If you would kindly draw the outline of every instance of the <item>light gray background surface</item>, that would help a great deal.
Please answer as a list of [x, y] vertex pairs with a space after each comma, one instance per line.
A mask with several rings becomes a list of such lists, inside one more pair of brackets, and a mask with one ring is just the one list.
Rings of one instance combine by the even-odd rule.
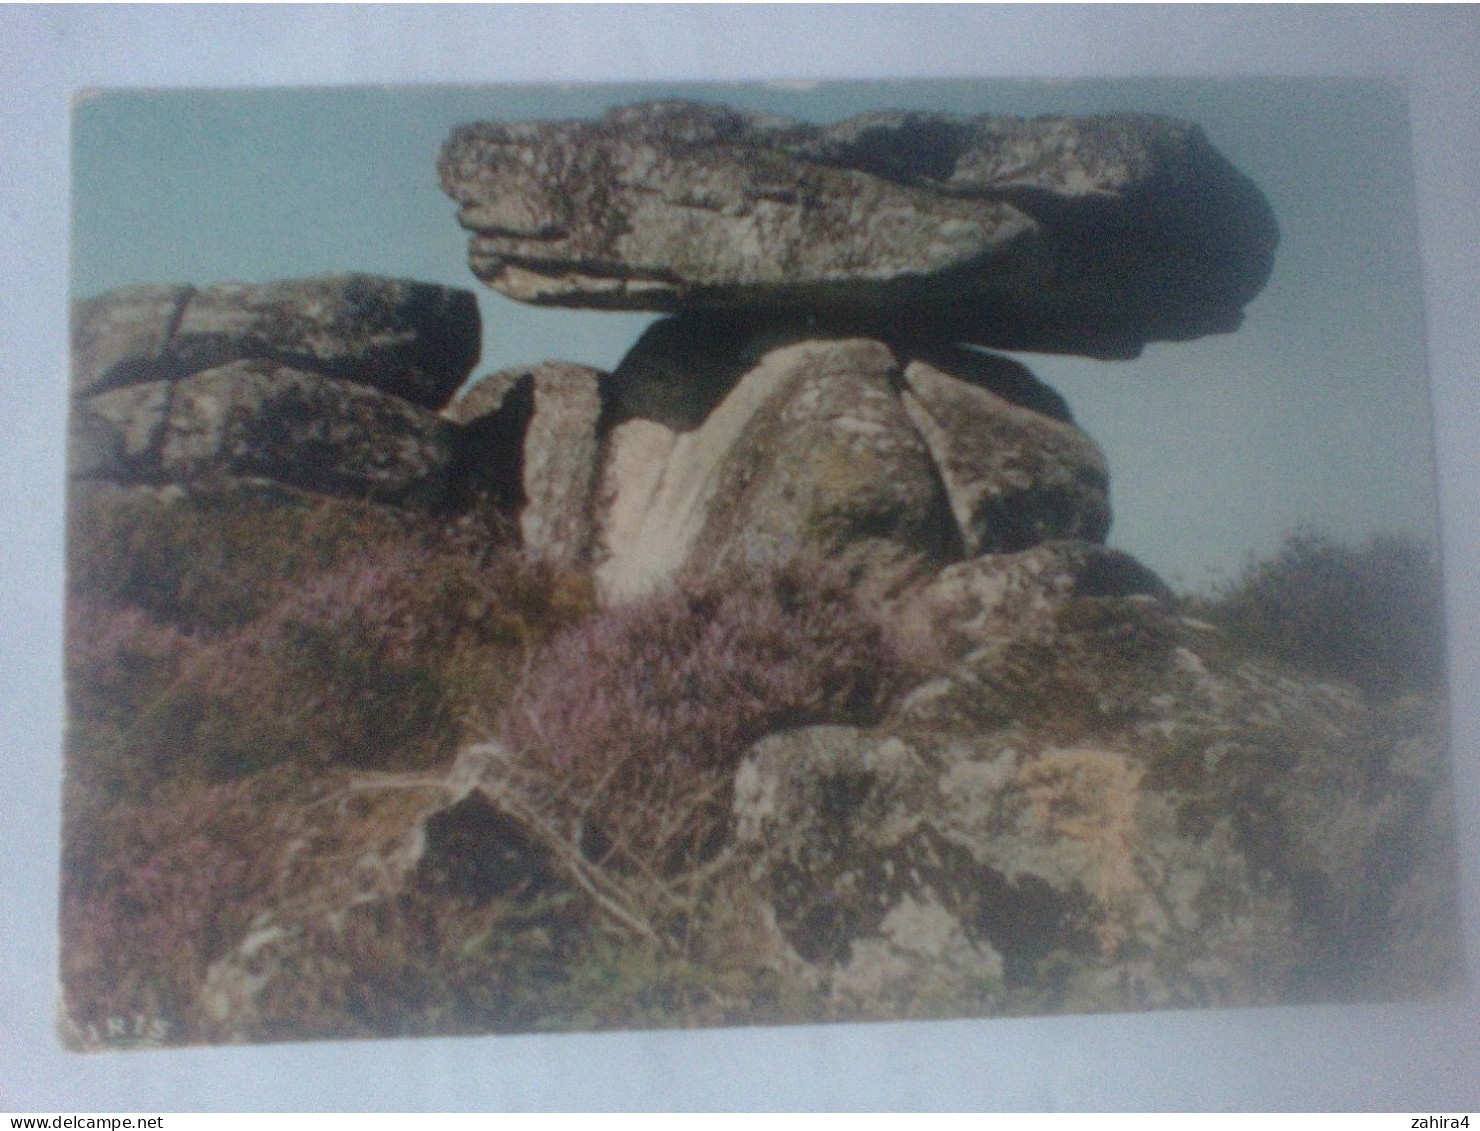
[[1450, 623], [1454, 723], [1470, 964], [1477, 965], [1477, 752], [1480, 746], [1480, 586], [1474, 564], [1480, 551], [1480, 334], [1476, 330], [1480, 184], [1480, 16], [1475, 8], [1268, 8], [606, 5], [425, 8], [0, 8], [0, 133], [7, 172], [0, 180], [0, 487], [0, 751], [7, 774], [0, 795], [0, 1111], [636, 1108], [1280, 1108], [1461, 1110], [1480, 1101], [1476, 1000], [1396, 1007], [1336, 1007], [791, 1029], [329, 1044], [72, 1056], [53, 1037], [58, 787], [60, 774], [60, 627], [66, 363], [69, 103], [75, 90], [103, 86], [255, 86], [433, 83], [1337, 74], [1396, 78], [1406, 86], [1412, 117]]

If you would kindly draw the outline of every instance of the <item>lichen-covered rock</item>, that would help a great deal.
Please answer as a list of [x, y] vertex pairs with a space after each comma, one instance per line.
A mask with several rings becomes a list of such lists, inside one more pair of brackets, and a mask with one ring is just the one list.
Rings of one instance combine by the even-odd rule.
[[1007, 356], [971, 347], [907, 339], [895, 345], [896, 351], [911, 362], [922, 362], [936, 370], [994, 395], [1013, 405], [1065, 424], [1075, 423], [1068, 404], [1058, 392], [1037, 378], [1027, 366]]
[[[1095, 969], [1136, 952], [1152, 952], [1172, 934], [1214, 945], [1219, 935], [1244, 935], [1262, 940], [1266, 953], [1248, 966], [1230, 962], [1225, 977], [1238, 977], [1241, 993], [1277, 997], [1290, 956], [1290, 907], [1277, 897], [1239, 905], [1231, 918], [1196, 913], [1197, 897], [1221, 900], [1251, 892], [1250, 870], [1221, 842], [1211, 847], [1165, 840], [1170, 815], [1140, 793], [1142, 770], [1114, 746], [1047, 745], [1031, 736], [951, 735], [938, 741], [842, 728], [816, 728], [771, 737], [756, 745], [736, 780], [737, 837], [757, 852], [756, 880], [769, 895], [779, 932], [837, 994], [857, 994], [858, 968], [891, 934], [889, 920], [911, 905], [935, 907], [939, 934], [956, 936], [976, 953], [957, 977], [974, 975], [987, 997], [1041, 989], [1041, 968], [1053, 961]], [[940, 978], [951, 959], [919, 947], [915, 962], [903, 961], [895, 942], [893, 979]], [[1150, 890], [1143, 872], [1158, 871], [1165, 890]], [[1205, 996], [1186, 986], [1184, 1004]], [[997, 986], [990, 985], [991, 961], [996, 954]], [[1204, 952], [1211, 970], [1224, 957]], [[1118, 1006], [1170, 1003], [1128, 1001]]]
[[[914, 660], [936, 674], [900, 699], [863, 701], [813, 663], [814, 693], [839, 695], [846, 725], [801, 727], [796, 710], [749, 714], [749, 725], [794, 728], [763, 735], [734, 761], [718, 755], [700, 779], [655, 772], [620, 715], [621, 688], [659, 673], [653, 736], [680, 749], [666, 770], [716, 750], [692, 738], [716, 698], [680, 685], [748, 686], [765, 650], [676, 678], [650, 648], [638, 669], [591, 656], [598, 678], [565, 680], [611, 753], [582, 774], [520, 739], [462, 742], [451, 766], [438, 757], [420, 772], [272, 771], [210, 783], [185, 775], [131, 800], [70, 811], [64, 890], [63, 1033], [73, 1047], [672, 1025], [829, 1021], [1365, 1000], [1437, 995], [1463, 982], [1452, 799], [1443, 770], [1443, 711], [1437, 693], [1367, 700], [1353, 687], [1283, 673], [1238, 651], [1206, 624], [1183, 617], [1154, 576], [1126, 555], [1086, 542], [1059, 542], [955, 565], [885, 609], [917, 638]], [[188, 639], [157, 624], [110, 668], [147, 664]], [[605, 806], [681, 853], [662, 853], [590, 818]], [[734, 639], [711, 603], [686, 618], [724, 656]], [[813, 649], [787, 649], [788, 681], [806, 674]], [[893, 656], [896, 640], [871, 633], [863, 658]], [[542, 728], [527, 698], [505, 707]], [[684, 822], [701, 813], [705, 835], [690, 839]], [[654, 637], [639, 605], [628, 623]], [[97, 866], [134, 842], [121, 867]]]
[[[548, 905], [525, 917], [520, 910], [561, 885], [549, 854], [478, 792], [460, 763], [441, 773], [332, 776], [278, 802], [271, 816], [293, 835], [283, 837], [277, 890], [270, 906], [209, 965], [196, 996], [197, 1025], [214, 1040], [381, 1035], [390, 1016], [399, 1031], [456, 1032], [461, 1026], [442, 994], [459, 991], [462, 1008], [481, 1015], [473, 1030], [487, 1031], [502, 993], [518, 1000], [499, 979], [526, 976], [548, 958], [549, 930], [561, 913]], [[505, 1024], [517, 1027], [522, 1021], [512, 1000]], [[406, 987], [383, 982], [392, 971], [402, 973]], [[515, 962], [532, 960], [531, 968], [513, 970]]]
[[1047, 538], [1072, 538], [1102, 543], [1110, 529], [1109, 472], [1100, 449], [1077, 427], [1011, 403], [990, 391], [950, 376], [929, 362], [916, 359], [903, 369], [908, 389], [902, 399], [912, 421], [929, 446], [944, 483], [968, 555], [1015, 552], [1033, 547]]
[[599, 462], [599, 426], [603, 417], [602, 371], [576, 363], [548, 361], [535, 366], [510, 368], [484, 377], [443, 411], [443, 416], [460, 423], [464, 485], [491, 495], [497, 503], [518, 509], [522, 545], [535, 558], [567, 566], [589, 563], [593, 530], [593, 510]]
[[613, 109], [597, 120], [471, 124], [457, 129], [445, 145], [438, 165], [444, 190], [459, 203], [474, 273], [509, 297], [537, 303], [619, 309], [763, 308], [821, 315], [862, 335], [916, 337], [1111, 357], [1135, 356], [1146, 341], [1186, 339], [1233, 329], [1270, 274], [1278, 232], [1260, 192], [1187, 123], [1144, 115], [1033, 119], [915, 113], [871, 114], [826, 127], [700, 103], [660, 102]]
[[188, 483], [220, 477], [263, 478], [321, 493], [433, 505], [444, 496], [454, 453], [453, 426], [403, 400], [367, 387], [261, 361], [239, 361], [178, 380], [134, 384], [87, 398], [73, 410], [73, 475], [146, 483]]
[[533, 384], [534, 409], [525, 438], [523, 479], [526, 503], [520, 515], [521, 538], [526, 551], [543, 560], [565, 565], [585, 564], [589, 559], [593, 532], [593, 512], [598, 470], [598, 428], [603, 412], [599, 371], [581, 364], [548, 362], [535, 373]]
[[157, 455], [172, 382], [152, 381], [100, 394], [73, 407], [69, 422], [69, 472], [74, 479], [114, 479], [124, 482], [136, 481], [155, 482], [162, 478]]
[[237, 360], [259, 359], [367, 385], [429, 408], [441, 407], [467, 379], [481, 351], [481, 324], [474, 294], [464, 290], [405, 280], [351, 274], [255, 284], [225, 283], [201, 289], [185, 286], [133, 286], [77, 303], [73, 311], [73, 393], [79, 396], [130, 384], [180, 378]]
[[470, 384], [440, 411], [441, 417], [460, 425], [467, 426], [483, 421], [504, 409], [519, 388], [528, 389], [532, 384], [532, 379], [539, 366], [516, 366], [485, 375]]
[[1024, 552], [985, 555], [946, 567], [926, 583], [905, 595], [892, 611], [902, 631], [922, 647], [939, 654], [1002, 658], [1010, 647], [1051, 644], [1060, 631], [1059, 618], [1070, 599], [1143, 596], [1159, 602], [1170, 598], [1170, 591], [1153, 572], [1126, 553], [1085, 541], [1051, 540]]
[[608, 597], [638, 596], [684, 570], [705, 576], [729, 569], [765, 569], [806, 553], [843, 561], [884, 587], [959, 555], [959, 539], [927, 447], [913, 428], [895, 390], [900, 369], [892, 353], [878, 341], [803, 341], [767, 352], [727, 390], [723, 384], [703, 392], [704, 404], [688, 416], [672, 405], [673, 393], [696, 387], [651, 380], [640, 363], [624, 363], [616, 375], [618, 402], [624, 412], [643, 411], [618, 423], [607, 440], [598, 523], [599, 579]]
[[883, 594], [922, 571], [985, 550], [1018, 550], [1049, 539], [1103, 540], [1109, 524], [1108, 479], [1101, 453], [1070, 421], [1060, 398], [1015, 362], [970, 351], [831, 336], [804, 322], [690, 314], [654, 324], [610, 378], [610, 417], [615, 423], [606, 442], [597, 535], [603, 584], [610, 596], [636, 596], [686, 568], [707, 574], [730, 566], [761, 568], [805, 552], [840, 559], [869, 576]]
[[159, 379], [168, 364], [166, 353], [186, 304], [195, 293], [193, 286], [147, 284], [123, 288], [73, 303], [71, 333], [71, 389], [74, 396], [85, 396], [109, 387]]
[[[1222, 1005], [1435, 992], [1457, 976], [1452, 863], [1435, 846], [1450, 843], [1442, 769], [1442, 710], [1431, 698], [1372, 704], [1345, 687], [1280, 674], [1220, 649], [1216, 635], [1182, 618], [1107, 550], [1067, 545], [1041, 547], [1011, 564], [953, 566], [921, 601], [956, 626], [938, 640], [955, 659], [876, 728], [822, 727], [772, 735], [753, 746], [735, 779], [735, 827], [784, 943], [838, 1001], [854, 1000], [863, 968], [874, 970], [875, 994], [934, 977], [954, 962], [978, 1009], [1101, 1009]], [[901, 948], [898, 919], [918, 920], [923, 907], [940, 947]], [[1003, 963], [998, 984], [988, 977], [994, 952]]]

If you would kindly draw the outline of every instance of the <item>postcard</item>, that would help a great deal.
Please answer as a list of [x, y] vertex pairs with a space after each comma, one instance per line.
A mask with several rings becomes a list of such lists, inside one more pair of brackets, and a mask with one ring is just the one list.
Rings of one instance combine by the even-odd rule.
[[94, 91], [75, 102], [60, 1033], [73, 1050], [331, 1039], [833, 1023], [1445, 998], [1465, 982], [1447, 729], [1434, 461], [1407, 110], [1400, 89], [1380, 80], [1302, 78]]

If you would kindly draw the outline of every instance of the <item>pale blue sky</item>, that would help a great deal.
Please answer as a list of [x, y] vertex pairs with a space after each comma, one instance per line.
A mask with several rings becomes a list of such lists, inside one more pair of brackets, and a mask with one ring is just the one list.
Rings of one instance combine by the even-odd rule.
[[1151, 347], [1134, 363], [1018, 355], [1061, 393], [1110, 458], [1115, 519], [1111, 540], [1182, 586], [1196, 587], [1236, 569], [1249, 552], [1267, 553], [1291, 526], [1309, 520], [1352, 540], [1378, 529], [1404, 529], [1430, 539], [1435, 513], [1422, 313], [1406, 107], [1395, 85], [1371, 80], [1261, 80], [837, 83], [809, 87], [727, 84], [622, 86], [326, 88], [233, 91], [107, 92], [79, 97], [74, 110], [73, 293], [81, 297], [132, 282], [251, 281], [355, 270], [449, 283], [478, 291], [486, 329], [480, 372], [555, 356], [611, 368], [649, 320], [646, 316], [535, 309], [502, 298], [478, 283], [466, 266], [466, 238], [435, 178], [437, 148], [454, 125], [471, 120], [587, 116], [612, 104], [683, 95], [828, 122], [868, 109], [911, 108], [1025, 114], [1138, 110], [1190, 118], [1266, 192], [1282, 224], [1274, 277], [1236, 334]]

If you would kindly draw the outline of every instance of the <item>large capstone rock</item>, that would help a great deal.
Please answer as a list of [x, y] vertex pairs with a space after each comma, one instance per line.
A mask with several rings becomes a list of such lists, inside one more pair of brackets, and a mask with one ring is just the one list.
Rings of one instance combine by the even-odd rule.
[[1178, 1007], [1383, 997], [1453, 984], [1458, 974], [1452, 819], [1444, 774], [1442, 706], [1434, 696], [1374, 702], [1343, 686], [1278, 672], [1231, 652], [1207, 626], [1181, 618], [1150, 573], [1099, 547], [1064, 542], [973, 570], [958, 565], [924, 594], [947, 663], [877, 727], [816, 727], [774, 734], [756, 743], [738, 769], [734, 793], [735, 835], [781, 942], [835, 1000], [887, 1015], [891, 1000], [918, 1000], [921, 986], [959, 989], [972, 1010], [1032, 1011]]
[[576, 363], [548, 361], [535, 366], [505, 369], [482, 378], [441, 413], [460, 425], [464, 483], [499, 505], [518, 508], [522, 545], [531, 556], [554, 564], [572, 565], [589, 562], [599, 451], [599, 426], [603, 417], [602, 371]]
[[472, 234], [469, 263], [477, 276], [509, 297], [535, 303], [610, 309], [768, 308], [810, 313], [861, 334], [960, 341], [1005, 348], [1129, 358], [1151, 340], [1183, 340], [1233, 329], [1270, 274], [1279, 230], [1259, 190], [1214, 149], [1196, 125], [1149, 115], [1023, 118], [915, 113], [874, 113], [826, 127], [695, 102], [656, 102], [615, 109], [596, 120], [472, 124], [456, 129], [441, 151], [442, 188], [460, 205], [459, 220]]
[[481, 351], [481, 324], [474, 294], [468, 291], [406, 280], [350, 274], [256, 284], [225, 283], [199, 290], [186, 286], [141, 286], [125, 288], [76, 303], [73, 310], [72, 389], [78, 397], [130, 384], [180, 378], [237, 360], [258, 359], [370, 386], [432, 409], [445, 404], [471, 373]]
[[193, 483], [222, 477], [267, 479], [316, 492], [431, 505], [443, 499], [455, 450], [454, 427], [428, 411], [372, 388], [260, 361], [239, 361], [181, 379], [134, 384], [86, 398], [74, 410], [71, 461], [74, 476], [130, 483]]
[[614, 425], [605, 441], [595, 535], [603, 591], [612, 598], [638, 596], [684, 571], [712, 576], [728, 568], [765, 569], [804, 553], [843, 561], [882, 593], [979, 551], [1016, 551], [1053, 538], [1103, 539], [1109, 524], [1108, 479], [1103, 458], [1092, 441], [1070, 422], [1060, 398], [1014, 361], [964, 350], [933, 349], [923, 354], [868, 338], [822, 337], [804, 322], [757, 322], [692, 313], [656, 323], [612, 374], [608, 410]]

